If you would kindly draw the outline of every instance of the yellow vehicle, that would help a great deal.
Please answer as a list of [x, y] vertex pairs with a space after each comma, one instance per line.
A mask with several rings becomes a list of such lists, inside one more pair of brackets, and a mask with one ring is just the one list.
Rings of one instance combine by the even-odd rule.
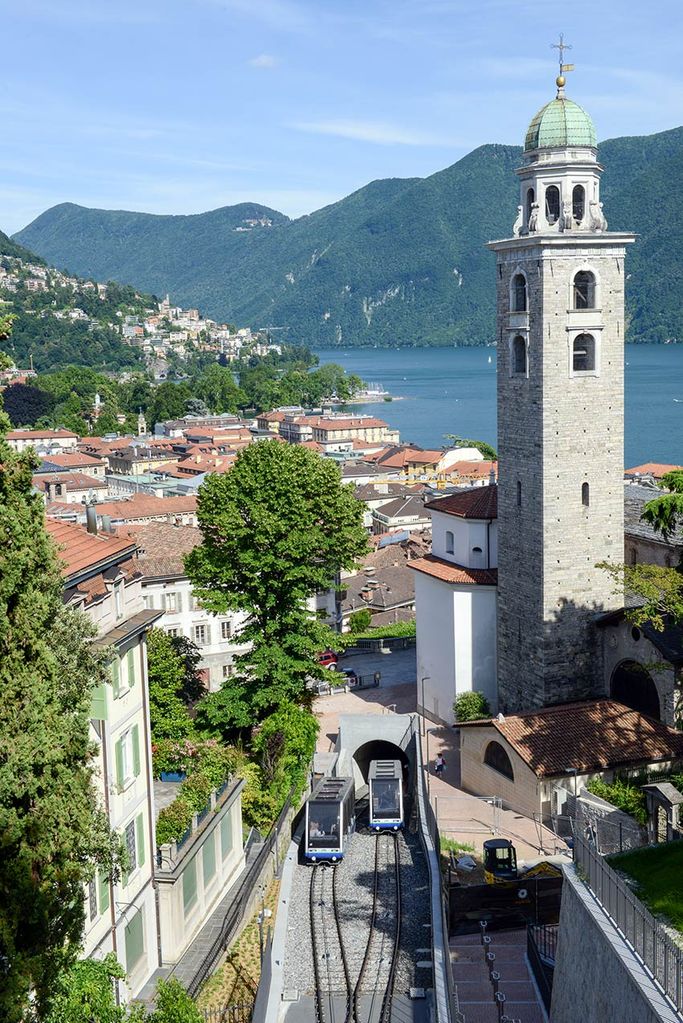
[[484, 872], [486, 884], [505, 884], [517, 880], [518, 874], [516, 852], [511, 842], [506, 839], [490, 839], [483, 843]]

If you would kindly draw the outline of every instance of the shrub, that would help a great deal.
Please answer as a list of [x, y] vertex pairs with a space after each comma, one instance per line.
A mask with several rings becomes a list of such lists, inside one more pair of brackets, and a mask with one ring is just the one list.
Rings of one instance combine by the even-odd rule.
[[179, 794], [171, 804], [160, 811], [156, 828], [156, 839], [158, 846], [179, 840], [191, 824], [193, 814], [201, 812], [205, 808], [212, 790], [219, 787], [236, 768], [239, 760], [237, 751], [221, 746], [216, 740], [205, 740], [204, 742], [186, 745], [193, 747], [186, 754], [183, 769], [187, 770], [188, 778], [181, 784]]
[[619, 809], [633, 817], [637, 822], [643, 825], [647, 824], [646, 796], [640, 788], [618, 779], [611, 783], [606, 783], [599, 779], [595, 779], [587, 784], [588, 791], [612, 804]]
[[453, 706], [456, 721], [464, 722], [488, 717], [491, 713], [488, 701], [482, 693], [476, 691], [461, 693], [456, 699]]
[[371, 612], [367, 609], [361, 609], [350, 614], [348, 622], [351, 634], [361, 633], [368, 629], [371, 624], [372, 618]]
[[175, 977], [168, 980], [161, 979], [158, 983], [155, 998], [155, 1008], [149, 1019], [149, 1023], [204, 1023], [204, 1017], [187, 992]]

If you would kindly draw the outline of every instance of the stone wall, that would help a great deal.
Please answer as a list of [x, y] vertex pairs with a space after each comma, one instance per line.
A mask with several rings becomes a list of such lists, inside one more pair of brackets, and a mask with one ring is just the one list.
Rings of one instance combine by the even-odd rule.
[[[491, 244], [497, 252], [498, 440], [500, 463], [498, 502], [499, 554], [498, 666], [500, 707], [504, 713], [599, 695], [602, 690], [600, 650], [591, 621], [596, 612], [619, 605], [610, 576], [595, 566], [602, 560], [622, 561], [623, 553], [623, 445], [624, 245], [630, 236], [564, 234], [521, 238]], [[576, 271], [592, 270], [598, 282], [595, 310], [572, 310], [572, 282]], [[575, 375], [572, 364], [572, 341], [583, 331], [596, 339], [596, 371]], [[510, 312], [510, 281], [520, 271], [527, 279], [528, 313]], [[511, 347], [517, 333], [527, 340], [528, 373], [511, 373]], [[589, 504], [583, 504], [582, 485], [589, 484]]]
[[677, 1023], [681, 1018], [675, 1013], [588, 889], [578, 878], [574, 866], [564, 869], [558, 952], [553, 987], [550, 1023], [650, 1023]]

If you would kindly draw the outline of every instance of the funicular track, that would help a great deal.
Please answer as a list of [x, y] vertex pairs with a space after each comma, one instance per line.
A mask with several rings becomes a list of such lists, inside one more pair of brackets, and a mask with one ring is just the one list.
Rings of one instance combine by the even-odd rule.
[[[399, 956], [402, 918], [400, 864], [400, 839], [396, 834], [386, 833], [376, 835], [371, 909], [367, 942], [357, 978], [352, 978], [349, 965], [350, 958], [345, 944], [337, 897], [338, 866], [315, 865], [312, 869], [310, 888], [310, 922], [315, 984], [315, 1007], [317, 1023], [367, 1023], [390, 1023], [392, 998]], [[335, 1015], [334, 998], [338, 1000], [345, 998], [344, 1011]]]

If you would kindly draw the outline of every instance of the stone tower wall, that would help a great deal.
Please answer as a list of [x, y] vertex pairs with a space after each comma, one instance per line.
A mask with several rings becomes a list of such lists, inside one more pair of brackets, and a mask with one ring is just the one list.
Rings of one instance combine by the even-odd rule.
[[[497, 252], [498, 323], [499, 571], [498, 641], [500, 706], [503, 711], [521, 710], [598, 695], [602, 690], [602, 673], [592, 620], [597, 612], [620, 605], [610, 577], [595, 565], [604, 560], [623, 561], [623, 374], [624, 244], [631, 236], [585, 235], [525, 237], [491, 245]], [[598, 358], [596, 374], [572, 375], [572, 339], [582, 330], [596, 337]], [[592, 269], [599, 283], [595, 310], [572, 311], [571, 284], [576, 271]], [[510, 375], [510, 339], [517, 330], [528, 337], [528, 377]], [[520, 269], [527, 276], [528, 313], [510, 313], [510, 280]], [[582, 503], [582, 484], [589, 483], [589, 507]]]

